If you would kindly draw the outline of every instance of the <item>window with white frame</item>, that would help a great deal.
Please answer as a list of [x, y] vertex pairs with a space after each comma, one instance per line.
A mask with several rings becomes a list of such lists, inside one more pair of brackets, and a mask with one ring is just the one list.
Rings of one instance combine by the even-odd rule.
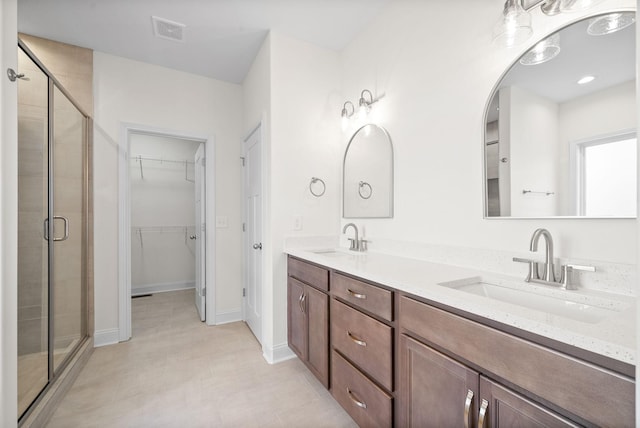
[[635, 217], [637, 205], [636, 201], [637, 189], [637, 138], [635, 131], [586, 140], [572, 144], [572, 165], [574, 185], [574, 191], [577, 215], [593, 217]]

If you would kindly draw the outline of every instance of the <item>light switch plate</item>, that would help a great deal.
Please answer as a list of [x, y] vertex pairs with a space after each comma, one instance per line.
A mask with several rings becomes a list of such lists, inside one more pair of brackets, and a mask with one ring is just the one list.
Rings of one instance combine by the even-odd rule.
[[303, 229], [303, 217], [301, 216], [295, 216], [294, 219], [294, 223], [293, 228], [295, 231], [299, 231]]
[[228, 218], [225, 216], [216, 216], [216, 228], [227, 228], [228, 226]]

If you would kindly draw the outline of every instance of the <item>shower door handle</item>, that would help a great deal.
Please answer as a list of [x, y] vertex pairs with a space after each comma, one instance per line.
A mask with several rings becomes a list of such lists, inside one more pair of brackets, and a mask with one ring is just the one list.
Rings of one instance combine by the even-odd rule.
[[[62, 216], [53, 216], [53, 219], [59, 219], [64, 221], [64, 236], [60, 238], [53, 238], [53, 242], [58, 242], [67, 240], [69, 236], [69, 222], [67, 218]], [[45, 240], [49, 241], [49, 235], [48, 231], [49, 227], [49, 220], [48, 218], [44, 220], [44, 236]]]

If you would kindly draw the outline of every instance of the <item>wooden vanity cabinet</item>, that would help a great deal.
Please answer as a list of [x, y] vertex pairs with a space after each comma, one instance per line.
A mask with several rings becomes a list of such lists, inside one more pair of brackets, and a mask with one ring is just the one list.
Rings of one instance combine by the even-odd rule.
[[394, 350], [393, 293], [376, 285], [340, 274], [336, 272], [331, 272], [331, 311], [332, 385], [331, 391], [334, 397], [358, 424], [363, 427], [393, 427], [393, 411], [394, 371], [393, 360]]
[[400, 339], [399, 344], [399, 362], [400, 368], [398, 392], [399, 405], [398, 426], [406, 427], [441, 426], [496, 427], [501, 426], [541, 426], [562, 427], [586, 425], [619, 427], [634, 426], [634, 380], [622, 375], [432, 306], [401, 295], [399, 314]]
[[327, 293], [329, 289], [328, 280], [329, 272], [325, 269], [290, 257], [288, 262], [289, 272], [287, 293], [288, 305], [288, 345], [325, 387], [329, 388], [329, 297]]
[[401, 378], [401, 408], [397, 425], [403, 427], [438, 427], [451, 426], [474, 427], [574, 427], [580, 426], [553, 412], [548, 410], [519, 394], [482, 375], [478, 372], [454, 360], [426, 345], [406, 335], [402, 335], [400, 339], [399, 359]]

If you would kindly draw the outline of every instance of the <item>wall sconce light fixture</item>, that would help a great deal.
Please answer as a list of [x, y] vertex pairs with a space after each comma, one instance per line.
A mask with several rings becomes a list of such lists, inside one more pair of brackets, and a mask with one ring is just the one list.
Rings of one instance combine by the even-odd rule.
[[493, 42], [507, 47], [511, 47], [522, 43], [528, 39], [532, 34], [531, 17], [530, 13], [523, 8], [522, 4], [522, 0], [506, 0], [503, 11], [503, 15], [494, 27], [493, 34]]
[[542, 4], [541, 9], [546, 15], [551, 16], [556, 15], [562, 12], [572, 12], [577, 11], [584, 10], [593, 6], [601, 2], [603, 0], [547, 0]]
[[[593, 6], [601, 2], [603, 0], [542, 0], [534, 1], [527, 10], [523, 6], [523, 0], [506, 0], [504, 7], [502, 16], [494, 27], [493, 34], [493, 42], [499, 45], [510, 47], [523, 43], [532, 35], [531, 14], [527, 11], [540, 4], [541, 11], [548, 16], [556, 15], [560, 13], [584, 10]], [[617, 26], [615, 17], [607, 23], [604, 18], [609, 15], [604, 15], [602, 21], [597, 25], [604, 28]], [[630, 19], [634, 19], [627, 26], [635, 22], [635, 16], [630, 13], [628, 17], [624, 15], [623, 20], [627, 23]], [[556, 54], [548, 58], [550, 59], [559, 52], [559, 45], [556, 50]], [[545, 46], [540, 46], [538, 50], [538, 55], [541, 49]], [[623, 25], [617, 29], [625, 28]], [[594, 32], [599, 31], [594, 28]], [[603, 32], [600, 34], [609, 34]], [[551, 52], [552, 48], [547, 50]]]
[[[359, 100], [358, 115], [360, 120], [365, 120], [368, 115], [371, 109], [371, 105], [375, 102], [374, 101], [372, 93], [368, 89], [364, 89], [361, 93]], [[369, 95], [368, 100], [364, 97], [367, 93]]]
[[[349, 118], [353, 116], [355, 112], [355, 107], [352, 102], [348, 101], [346, 101], [343, 106], [343, 108], [341, 112], [342, 122], [342, 126], [343, 130], [346, 130], [347, 126], [348, 126]], [[350, 109], [348, 108], [350, 105]]]
[[[374, 98], [372, 92], [366, 89], [361, 91], [358, 103], [357, 116], [358, 121], [363, 122], [366, 120], [371, 110], [374, 103], [378, 102], [382, 95], [378, 98]], [[346, 101], [343, 106], [341, 113], [343, 130], [347, 129], [349, 123], [349, 119], [356, 113], [356, 109], [353, 103], [349, 101]]]

